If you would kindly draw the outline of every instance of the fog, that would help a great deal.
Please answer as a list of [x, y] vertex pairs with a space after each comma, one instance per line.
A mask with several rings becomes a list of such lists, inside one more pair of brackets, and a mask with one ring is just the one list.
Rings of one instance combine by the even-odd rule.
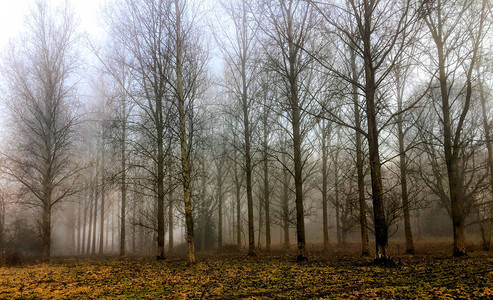
[[[185, 257], [193, 263], [197, 254], [242, 253], [252, 256], [271, 251], [293, 254], [302, 262], [315, 251], [347, 250], [385, 260], [399, 252], [415, 253], [415, 245], [432, 240], [445, 240], [456, 257], [466, 254], [466, 243], [489, 249], [493, 230], [493, 148], [491, 136], [492, 70], [492, 16], [489, 1], [451, 1], [438, 6], [422, 1], [380, 2], [371, 11], [359, 1], [348, 1], [347, 9], [340, 1], [218, 1], [88, 0], [84, 1], [5, 1], [0, 4], [3, 49], [1, 58], [0, 229], [0, 254], [39, 258], [105, 256]], [[375, 15], [364, 23], [365, 13]]]

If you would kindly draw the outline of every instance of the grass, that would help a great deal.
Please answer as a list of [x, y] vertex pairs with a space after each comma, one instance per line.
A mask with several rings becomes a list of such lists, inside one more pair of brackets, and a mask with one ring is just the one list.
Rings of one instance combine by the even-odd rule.
[[418, 249], [418, 255], [394, 255], [398, 267], [384, 268], [369, 265], [371, 258], [361, 258], [356, 250], [334, 251], [327, 253], [312, 251], [308, 261], [300, 263], [294, 261], [294, 253], [286, 254], [282, 252], [262, 253], [257, 257], [249, 258], [241, 254], [217, 254], [199, 255], [198, 263], [190, 266], [183, 257], [169, 258], [163, 262], [147, 258], [76, 258], [54, 259], [51, 264], [40, 263], [0, 269], [0, 299], [128, 299], [312, 299], [356, 299], [365, 298], [412, 299], [493, 299], [493, 252], [472, 251], [464, 258], [453, 258], [438, 245], [434, 248], [429, 245]]

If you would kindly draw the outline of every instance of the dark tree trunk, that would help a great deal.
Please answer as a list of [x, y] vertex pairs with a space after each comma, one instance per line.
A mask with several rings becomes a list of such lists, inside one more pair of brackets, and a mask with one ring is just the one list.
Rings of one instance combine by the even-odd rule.
[[388, 230], [385, 216], [384, 207], [383, 186], [381, 172], [381, 166], [379, 150], [378, 132], [376, 102], [376, 92], [377, 88], [375, 78], [375, 68], [373, 64], [372, 37], [372, 18], [373, 8], [369, 6], [368, 2], [364, 0], [364, 21], [362, 37], [363, 41], [363, 56], [364, 62], [365, 84], [364, 91], [366, 99], [366, 113], [368, 130], [367, 135], [368, 143], [371, 181], [374, 223], [374, 228], [376, 244], [376, 259], [389, 259], [388, 250]]
[[44, 261], [49, 261], [51, 257], [51, 192], [45, 195], [45, 206], [43, 207], [43, 211], [42, 234], [42, 246], [43, 244], [42, 259]]

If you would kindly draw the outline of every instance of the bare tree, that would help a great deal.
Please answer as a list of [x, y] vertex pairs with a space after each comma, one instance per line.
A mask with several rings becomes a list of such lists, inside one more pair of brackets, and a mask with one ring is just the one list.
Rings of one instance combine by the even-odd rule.
[[[462, 152], [462, 142], [463, 132], [470, 108], [473, 96], [473, 72], [480, 54], [480, 46], [484, 36], [483, 28], [486, 19], [487, 1], [476, 2], [472, 1], [439, 1], [422, 2], [426, 9], [424, 20], [428, 28], [434, 46], [430, 53], [430, 59], [435, 68], [431, 70], [432, 80], [438, 81], [440, 92], [441, 120], [443, 132], [443, 149], [445, 157], [451, 209], [451, 216], [453, 225], [454, 247], [453, 256], [461, 256], [466, 253], [465, 234], [465, 220], [464, 205], [466, 192], [463, 181], [465, 177], [461, 175], [460, 164]], [[457, 87], [459, 83], [454, 79], [458, 76], [462, 76], [466, 79], [462, 88], [463, 92], [458, 93], [454, 100], [451, 90]]]
[[[165, 171], [165, 157], [170, 147], [166, 143], [165, 135], [169, 134], [170, 115], [172, 111], [166, 98], [168, 91], [170, 68], [170, 54], [166, 51], [170, 48], [169, 29], [169, 16], [172, 12], [172, 6], [170, 1], [160, 1], [147, 0], [143, 1], [123, 1], [120, 6], [113, 7], [108, 19], [111, 25], [112, 37], [123, 47], [128, 50], [128, 58], [121, 62], [129, 67], [134, 83], [128, 93], [141, 112], [141, 124], [138, 129], [141, 134], [146, 135], [142, 142], [132, 141], [139, 152], [147, 156], [153, 163], [155, 167], [147, 168], [144, 164], [140, 166], [150, 174], [152, 185], [147, 187], [155, 196], [157, 201], [156, 219], [157, 223], [157, 258], [162, 260], [165, 256], [164, 251], [164, 235], [165, 231], [164, 212], [165, 189], [164, 185]], [[120, 81], [121, 88], [127, 89], [125, 83]], [[152, 151], [148, 143], [152, 145]]]
[[[396, 115], [387, 116], [387, 120], [381, 121], [380, 117], [384, 111], [385, 103], [385, 82], [396, 61], [402, 54], [408, 43], [411, 39], [416, 21], [416, 16], [412, 1], [408, 0], [399, 2], [363, 0], [347, 0], [344, 5], [322, 4], [314, 1], [310, 1], [323, 17], [327, 24], [327, 28], [330, 34], [354, 51], [363, 64], [362, 80], [355, 81], [351, 76], [347, 76], [337, 65], [321, 62], [326, 67], [335, 75], [356, 86], [364, 94], [367, 132], [360, 132], [366, 135], [368, 142], [373, 208], [373, 213], [376, 242], [376, 260], [386, 261], [390, 258], [387, 252], [388, 244], [388, 230], [385, 218], [384, 203], [384, 188], [382, 180], [379, 136], [381, 131]], [[350, 127], [356, 130], [360, 130], [350, 124]]]
[[312, 45], [311, 40], [314, 32], [315, 18], [314, 10], [304, 1], [282, 1], [266, 0], [259, 3], [257, 19], [260, 27], [265, 37], [263, 41], [268, 67], [279, 76], [280, 82], [283, 86], [284, 100], [280, 106], [291, 126], [290, 135], [292, 140], [294, 169], [292, 173], [295, 185], [295, 201], [296, 205], [297, 227], [298, 260], [306, 260], [307, 256], [306, 249], [304, 205], [303, 204], [303, 170], [306, 160], [303, 149], [304, 138], [307, 131], [303, 129], [307, 116], [305, 111], [309, 106], [309, 100], [307, 88], [308, 83], [302, 81], [313, 59], [306, 56], [303, 49], [308, 49]]
[[[240, 118], [242, 122], [243, 138], [245, 166], [247, 201], [248, 225], [248, 238], [249, 242], [248, 255], [255, 255], [254, 221], [253, 202], [253, 190], [252, 175], [253, 171], [252, 136], [252, 113], [255, 90], [254, 81], [258, 72], [258, 66], [255, 62], [258, 56], [255, 52], [257, 51], [256, 43], [257, 26], [250, 15], [248, 1], [244, 0], [238, 1], [227, 0], [222, 2], [222, 5], [232, 23], [231, 29], [223, 28], [226, 37], [221, 37], [216, 34], [215, 37], [219, 44], [227, 63], [227, 73], [231, 75], [227, 88], [235, 101], [236, 101], [241, 109], [242, 114]], [[232, 31], [233, 37], [230, 37], [228, 31]]]
[[74, 163], [72, 155], [75, 126], [77, 122], [74, 89], [74, 75], [79, 61], [75, 50], [77, 39], [75, 32], [76, 27], [72, 15], [67, 7], [62, 7], [56, 10], [49, 8], [46, 2], [39, 1], [32, 12], [30, 20], [27, 24], [27, 31], [24, 39], [13, 45], [12, 50], [4, 67], [4, 74], [8, 82], [9, 91], [7, 104], [11, 113], [15, 133], [12, 146], [15, 153], [4, 155], [8, 162], [2, 169], [11, 177], [23, 185], [25, 192], [22, 197], [25, 203], [41, 210], [42, 214], [39, 223], [43, 246], [42, 259], [50, 260], [51, 248], [52, 210], [61, 202], [76, 193], [76, 179], [80, 168]]

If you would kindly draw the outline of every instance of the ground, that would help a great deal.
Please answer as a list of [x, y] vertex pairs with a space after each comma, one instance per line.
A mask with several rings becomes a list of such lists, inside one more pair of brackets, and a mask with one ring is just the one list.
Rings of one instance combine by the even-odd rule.
[[296, 263], [294, 251], [288, 254], [280, 251], [261, 253], [256, 258], [249, 258], [242, 254], [223, 254], [211, 253], [198, 255], [198, 263], [190, 266], [181, 255], [162, 261], [156, 261], [150, 258], [56, 258], [50, 263], [25, 263], [20, 266], [0, 268], [0, 299], [127, 299], [313, 299], [359, 299], [363, 298], [378, 299], [382, 298], [395, 299], [493, 299], [493, 253], [472, 249], [467, 257], [451, 258], [451, 248], [447, 245], [424, 246], [418, 247], [418, 254], [413, 256], [397, 254], [402, 249], [398, 248], [393, 255], [397, 267], [384, 268], [371, 265], [371, 258], [360, 258], [357, 248], [332, 250], [326, 253], [312, 248], [310, 258], [307, 262]]

